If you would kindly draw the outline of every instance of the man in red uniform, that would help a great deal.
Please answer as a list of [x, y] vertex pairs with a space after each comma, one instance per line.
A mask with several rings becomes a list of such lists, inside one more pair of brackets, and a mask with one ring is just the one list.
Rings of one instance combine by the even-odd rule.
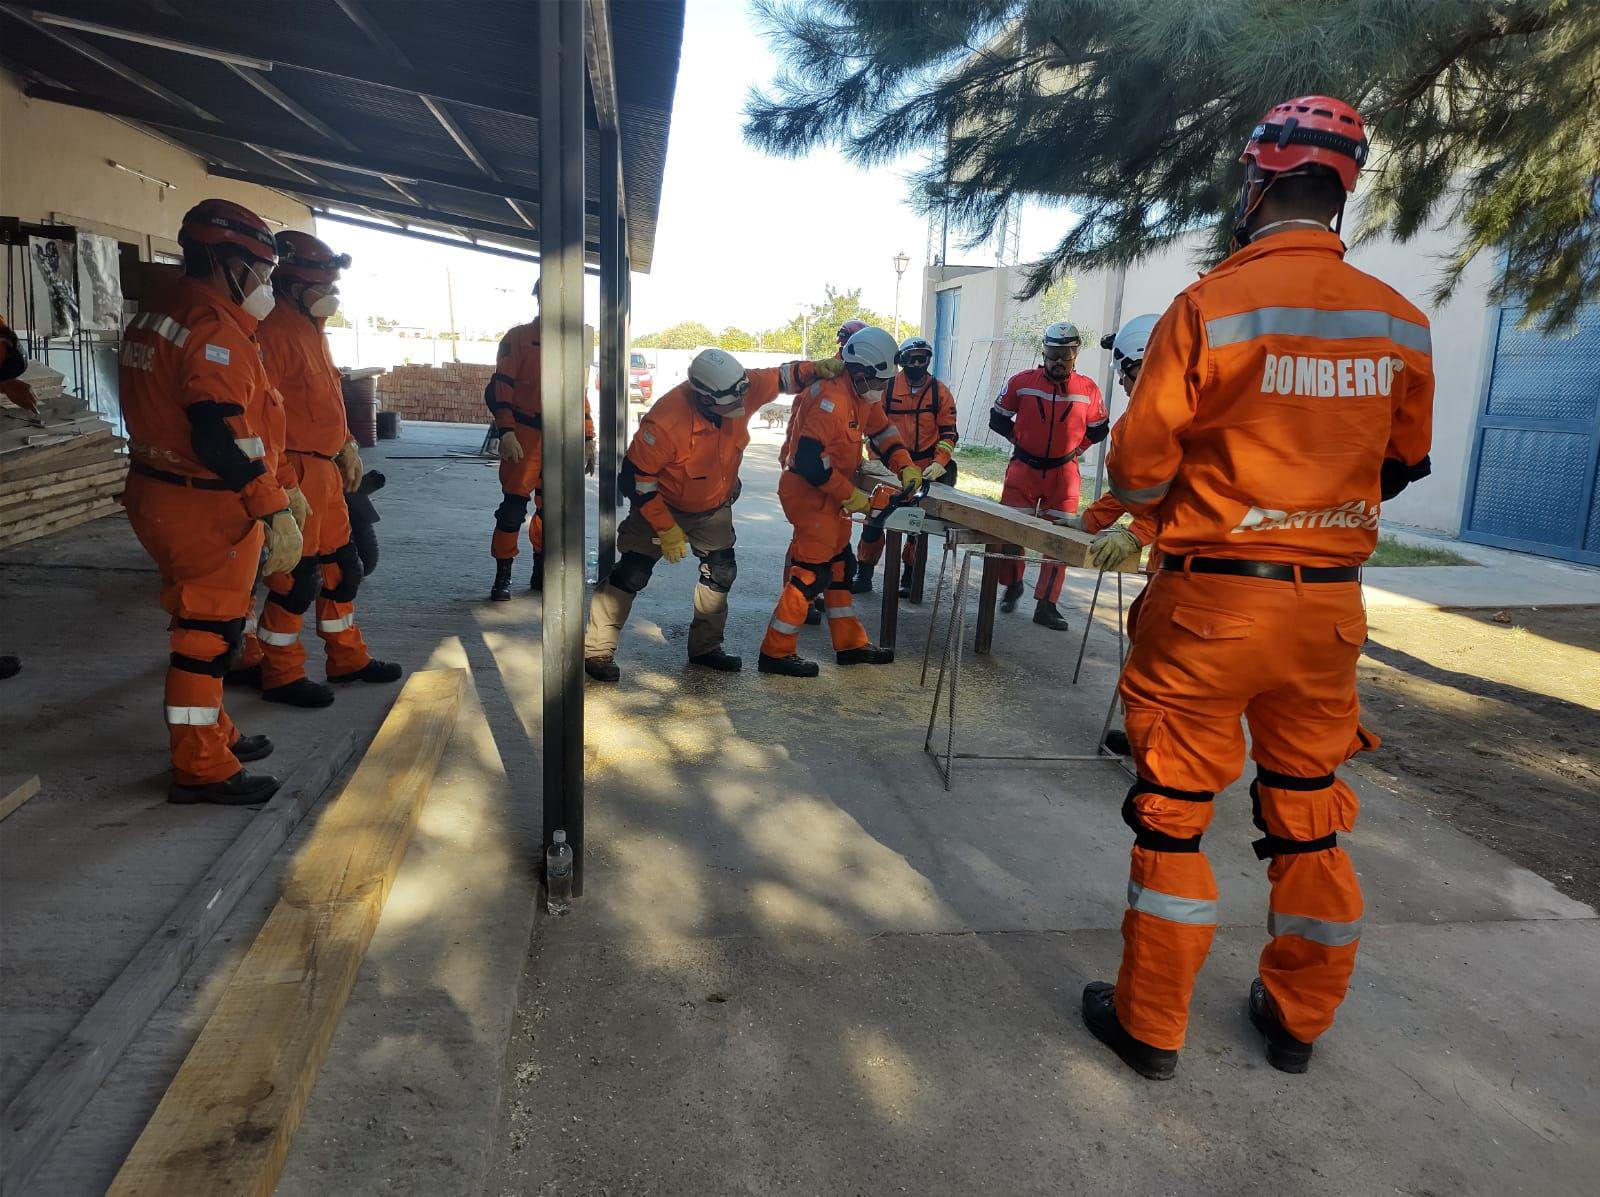
[[789, 547], [788, 577], [762, 643], [758, 666], [761, 672], [796, 677], [817, 677], [818, 665], [797, 655], [798, 631], [814, 598], [824, 594], [830, 633], [838, 664], [889, 664], [894, 651], [872, 645], [853, 608], [850, 588], [850, 512], [867, 513], [871, 499], [853, 484], [865, 438], [907, 490], [920, 486], [922, 475], [883, 409], [882, 395], [895, 370], [896, 344], [886, 331], [868, 326], [850, 337], [842, 352], [845, 374], [812, 384], [796, 400], [781, 455], [780, 503], [795, 532]]
[[[498, 431], [500, 461], [499, 474], [504, 499], [496, 510], [491, 552], [496, 562], [496, 574], [489, 597], [495, 601], [509, 601], [512, 564], [518, 553], [519, 536], [531, 497], [535, 509], [527, 531], [534, 558], [529, 589], [541, 591], [543, 570], [541, 320], [539, 316], [506, 332], [498, 347], [496, 371], [485, 391], [485, 400]], [[596, 468], [596, 433], [586, 393], [584, 398], [585, 472], [593, 476]], [[593, 347], [593, 332], [586, 326], [584, 341], [585, 375]], [[540, 287], [536, 282], [532, 293], [537, 301]]]
[[1428, 473], [1433, 387], [1429, 326], [1421, 311], [1388, 286], [1345, 263], [1336, 227], [1368, 148], [1361, 118], [1349, 105], [1329, 97], [1306, 97], [1279, 104], [1257, 126], [1246, 144], [1235, 253], [1177, 297], [1152, 333], [1134, 397], [1113, 433], [1108, 469], [1112, 490], [1130, 510], [1156, 514], [1162, 568], [1146, 589], [1121, 688], [1138, 776], [1122, 812], [1135, 834], [1122, 963], [1116, 983], [1092, 982], [1082, 996], [1087, 1027], [1135, 1070], [1153, 1079], [1173, 1076], [1185, 1034], [1191, 989], [1215, 934], [1217, 886], [1200, 846], [1216, 794], [1240, 776], [1246, 755], [1241, 716], [1250, 728], [1257, 856], [1270, 860], [1269, 935], [1246, 1009], [1265, 1039], [1268, 1063], [1285, 1072], [1303, 1072], [1348, 989], [1364, 911], [1355, 869], [1336, 837], [1354, 825], [1358, 797], [1334, 772], [1350, 756], [1377, 743], [1360, 725], [1354, 674], [1366, 630], [1358, 568], [1375, 547], [1380, 503]]
[[345, 494], [360, 484], [363, 469], [357, 446], [347, 426], [338, 371], [332, 361], [323, 325], [338, 308], [337, 277], [350, 261], [310, 234], [287, 230], [277, 235], [278, 262], [272, 278], [277, 303], [258, 331], [264, 363], [284, 402], [284, 461], [309, 510], [303, 522], [304, 554], [291, 571], [267, 576], [268, 597], [256, 630], [263, 656], [260, 680], [263, 699], [303, 707], [325, 707], [333, 702], [332, 690], [307, 678], [301, 635], [303, 615], [315, 602], [318, 632], [327, 654], [327, 676], [329, 683], [392, 683], [402, 675], [400, 665], [373, 660], [356, 625], [354, 599], [364, 573], [353, 542]]
[[[906, 439], [913, 461], [922, 469], [924, 480], [956, 485], [956, 467], [951, 458], [957, 442], [957, 416], [954, 398], [947, 386], [929, 373], [934, 347], [922, 337], [909, 337], [901, 343], [895, 360], [901, 372], [888, 383], [883, 402], [884, 412]], [[857, 544], [857, 568], [852, 593], [871, 593], [874, 570], [884, 551], [885, 533], [880, 529], [869, 527], [863, 529]], [[916, 552], [916, 538], [907, 538], [902, 556], [906, 571], [900, 584], [900, 598], [909, 598]]]
[[748, 419], [782, 393], [791, 394], [819, 378], [834, 378], [845, 368], [837, 357], [816, 362], [794, 361], [775, 368], [746, 371], [732, 355], [714, 347], [700, 352], [690, 364], [688, 379], [657, 400], [641, 422], [623, 461], [621, 484], [633, 507], [617, 530], [618, 562], [591, 600], [584, 650], [586, 673], [601, 682], [617, 682], [621, 672], [612, 659], [636, 594], [646, 586], [658, 559], [675, 563], [692, 551], [700, 563], [687, 646], [690, 663], [729, 673], [742, 669], [742, 659], [723, 650], [729, 594], [737, 573], [733, 506], [740, 494], [739, 470], [749, 439]]
[[269, 573], [289, 569], [300, 558], [302, 541], [287, 495], [266, 464], [265, 419], [272, 392], [255, 339], [257, 324], [273, 307], [270, 276], [277, 254], [271, 233], [260, 217], [238, 205], [215, 199], [203, 201], [185, 214], [179, 234], [185, 273], [169, 295], [148, 305], [125, 329], [120, 357], [120, 394], [128, 429], [130, 468], [124, 500], [133, 529], [162, 574], [162, 605], [171, 617], [165, 708], [173, 770], [170, 802], [262, 803], [279, 788], [275, 777], [247, 773], [240, 763], [262, 759], [273, 750], [266, 736], [241, 736], [223, 709], [223, 679], [240, 644], [264, 541]]
[[[1004, 505], [1047, 513], [1076, 514], [1080, 485], [1077, 459], [1091, 445], [1104, 439], [1110, 426], [1101, 394], [1093, 380], [1073, 370], [1082, 339], [1076, 326], [1063, 321], [1049, 325], [1042, 336], [1042, 365], [1009, 378], [991, 411], [989, 426], [1014, 445], [1000, 500]], [[1064, 567], [1046, 562], [1039, 569], [1034, 623], [1062, 632], [1070, 626], [1056, 607], [1064, 582]], [[1023, 593], [1024, 562], [1020, 559], [1000, 564], [999, 579], [1005, 586], [1001, 610], [1013, 612]]]

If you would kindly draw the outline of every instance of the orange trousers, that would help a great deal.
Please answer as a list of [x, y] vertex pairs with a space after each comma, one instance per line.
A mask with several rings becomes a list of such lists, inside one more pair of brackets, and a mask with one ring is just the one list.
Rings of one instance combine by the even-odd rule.
[[1254, 844], [1259, 858], [1270, 859], [1269, 941], [1260, 958], [1259, 972], [1287, 1031], [1309, 1043], [1329, 1027], [1347, 990], [1358, 946], [1363, 907], [1356, 871], [1335, 837], [1353, 826], [1359, 805], [1354, 791], [1333, 772], [1356, 752], [1377, 746], [1377, 739], [1360, 727], [1355, 675], [1366, 624], [1359, 583], [1305, 584], [1163, 571], [1146, 586], [1120, 690], [1138, 776], [1122, 811], [1135, 836], [1115, 1002], [1121, 1023], [1134, 1037], [1159, 1048], [1178, 1049], [1184, 1042], [1191, 991], [1215, 934], [1218, 889], [1199, 842], [1212, 818], [1212, 798], [1241, 775], [1246, 752], [1240, 717], [1249, 724], [1256, 775], [1251, 788], [1257, 826], [1266, 834]]
[[815, 596], [823, 594], [831, 641], [836, 652], [867, 646], [870, 640], [854, 609], [850, 585], [849, 546], [853, 525], [838, 504], [792, 471], [784, 471], [779, 484], [780, 505], [793, 528], [786, 580], [760, 649], [763, 655], [783, 658], [797, 653], [798, 631]]
[[496, 513], [496, 527], [492, 537], [491, 554], [496, 559], [513, 559], [518, 555], [521, 526], [531, 499], [533, 511], [527, 530], [532, 552], [537, 556], [543, 552], [542, 498], [542, 430], [519, 424], [513, 429], [525, 456], [514, 463], [502, 457], [499, 466], [499, 476], [504, 498]]
[[135, 533], [161, 574], [161, 605], [171, 618], [169, 629], [170, 662], [166, 675], [164, 705], [174, 780], [184, 786], [226, 781], [242, 768], [230, 749], [240, 735], [223, 708], [223, 678], [240, 643], [265, 535], [261, 524], [247, 515], [237, 495], [227, 490], [199, 490], [130, 473], [123, 501]]
[[[306, 651], [300, 640], [304, 612], [315, 603], [318, 636], [323, 640], [329, 675], [357, 672], [372, 660], [355, 619], [354, 593], [360, 582], [360, 558], [351, 541], [351, 530], [341, 475], [335, 462], [310, 454], [289, 452], [289, 459], [311, 510], [303, 530], [303, 558], [294, 572], [267, 577], [268, 598], [260, 615], [255, 637], [260, 645], [263, 689], [284, 686], [306, 676]], [[248, 644], [243, 664], [253, 664]]]

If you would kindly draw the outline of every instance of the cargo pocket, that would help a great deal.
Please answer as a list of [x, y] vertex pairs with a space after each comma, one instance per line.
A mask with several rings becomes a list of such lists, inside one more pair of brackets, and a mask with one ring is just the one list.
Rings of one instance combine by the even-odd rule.
[[1159, 766], [1167, 734], [1165, 724], [1166, 712], [1158, 708], [1136, 704], [1125, 704], [1124, 717], [1124, 726], [1136, 763], [1151, 776]]
[[1204, 640], [1238, 640], [1248, 638], [1253, 630], [1254, 621], [1251, 617], [1233, 612], [1212, 609], [1183, 604], [1174, 607], [1171, 617], [1174, 623]]
[[1363, 647], [1367, 637], [1368, 628], [1366, 619], [1364, 615], [1359, 615], [1335, 623], [1335, 632], [1340, 640], [1359, 649]]

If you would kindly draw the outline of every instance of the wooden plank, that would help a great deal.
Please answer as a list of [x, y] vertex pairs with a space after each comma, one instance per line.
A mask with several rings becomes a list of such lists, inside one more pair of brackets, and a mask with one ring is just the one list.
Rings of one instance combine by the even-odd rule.
[[170, 1194], [271, 1194], [290, 1145], [452, 728], [462, 693], [465, 670], [423, 671], [412, 676], [359, 767], [294, 862], [280, 899], [108, 1192], [115, 1197], [165, 1197]]
[[21, 1192], [133, 1041], [292, 832], [348, 763], [356, 748], [355, 732], [347, 731], [325, 749], [321, 747], [288, 778], [281, 789], [170, 912], [165, 921], [6, 1107], [0, 1142], [0, 1190], [8, 1197]]
[[108, 429], [100, 429], [78, 436], [69, 436], [48, 445], [20, 446], [5, 450], [0, 455], [0, 481], [10, 481], [26, 475], [37, 465], [101, 445], [116, 447], [124, 443], [121, 438], [113, 436]]
[[0, 524], [20, 513], [16, 509], [38, 508], [43, 500], [56, 499], [81, 493], [86, 494], [94, 488], [109, 483], [115, 483], [120, 487], [127, 475], [127, 463], [111, 460], [92, 468], [96, 471], [86, 474], [73, 470], [76, 477], [64, 479], [49, 476], [41, 480], [32, 480], [32, 485], [24, 489], [7, 492], [0, 488]]
[[7, 549], [53, 533], [60, 532], [120, 511], [121, 503], [114, 497], [102, 497], [57, 513], [51, 519], [0, 531], [0, 549]]
[[0, 820], [3, 820], [31, 798], [40, 792], [40, 778], [35, 774], [12, 787], [0, 799]]
[[[1097, 569], [1087, 555], [1093, 535], [1056, 524], [1023, 510], [1004, 506], [997, 502], [961, 492], [940, 484], [934, 484], [920, 504], [929, 515], [992, 535], [998, 540], [1038, 552], [1044, 556], [1072, 567]], [[1121, 567], [1121, 572], [1136, 572], [1139, 563], [1135, 560]]]
[[40, 486], [59, 484], [92, 477], [115, 468], [126, 473], [128, 465], [127, 459], [108, 452], [92, 461], [50, 471], [42, 471], [37, 475], [14, 478], [8, 471], [5, 482], [0, 482], [0, 501], [5, 501], [18, 494]]

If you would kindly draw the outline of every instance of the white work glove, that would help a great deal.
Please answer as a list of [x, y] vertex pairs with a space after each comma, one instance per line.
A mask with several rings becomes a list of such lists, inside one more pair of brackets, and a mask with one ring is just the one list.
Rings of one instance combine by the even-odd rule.
[[499, 453], [502, 460], [514, 463], [522, 461], [525, 455], [522, 447], [514, 429], [506, 429], [499, 436]]
[[1063, 513], [1055, 517], [1053, 522], [1060, 526], [1079, 531], [1083, 531], [1082, 519], [1081, 515]]
[[290, 487], [286, 492], [289, 502], [289, 508], [297, 526], [303, 530], [312, 508], [299, 487]]
[[269, 576], [291, 572], [299, 562], [303, 554], [303, 538], [299, 526], [288, 508], [262, 518], [266, 531], [265, 543], [266, 557], [262, 567], [263, 574]]
[[585, 460], [584, 473], [589, 476], [595, 476], [597, 467], [597, 446], [594, 438], [586, 438], [584, 443], [585, 447]]
[[1127, 528], [1117, 527], [1100, 533], [1091, 544], [1089, 555], [1096, 566], [1102, 570], [1114, 570], [1139, 557], [1142, 547], [1134, 535]]
[[922, 478], [923, 482], [932, 483], [938, 481], [946, 471], [946, 466], [935, 460], [922, 470]]
[[341, 474], [344, 492], [354, 492], [359, 486], [364, 473], [364, 466], [359, 454], [359, 448], [354, 440], [349, 440], [341, 448], [335, 459]]

